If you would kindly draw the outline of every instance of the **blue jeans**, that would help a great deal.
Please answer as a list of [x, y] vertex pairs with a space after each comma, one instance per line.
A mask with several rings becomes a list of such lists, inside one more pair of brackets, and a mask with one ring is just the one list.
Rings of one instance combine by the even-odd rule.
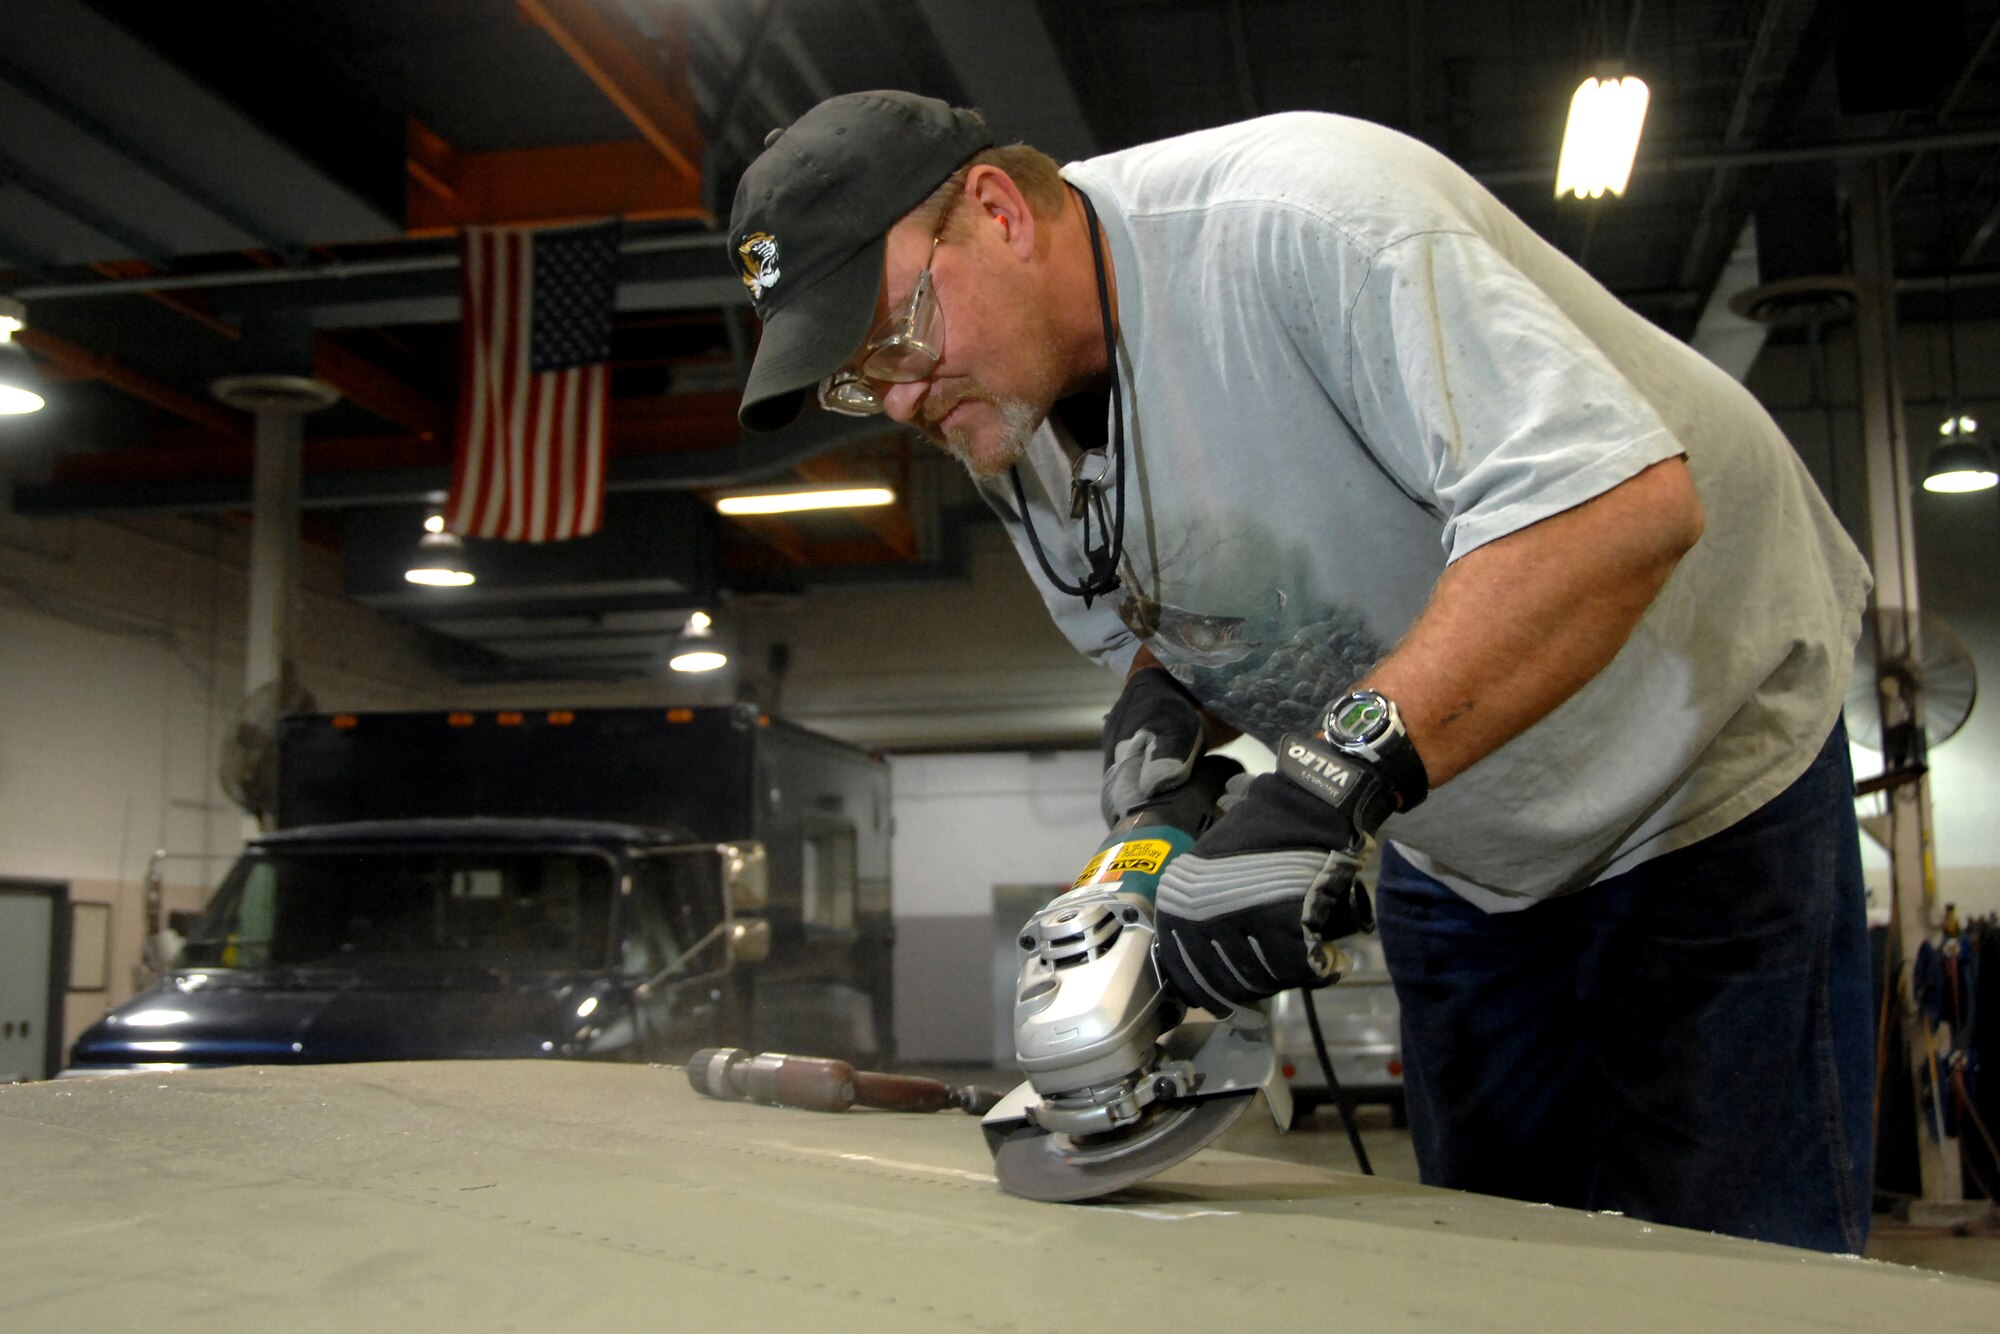
[[1868, 1224], [1873, 1062], [1865, 911], [1846, 737], [1838, 724], [1816, 760], [1788, 790], [1729, 829], [1579, 892], [1514, 913], [1487, 916], [1386, 848], [1377, 892], [1380, 931], [1402, 1014], [1404, 1081], [1417, 1158], [1425, 1183], [1594, 1210], [1834, 1252], [1860, 1253]]

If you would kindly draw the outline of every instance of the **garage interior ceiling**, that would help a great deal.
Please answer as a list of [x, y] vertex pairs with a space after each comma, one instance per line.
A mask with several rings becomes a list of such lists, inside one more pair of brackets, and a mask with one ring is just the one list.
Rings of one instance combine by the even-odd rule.
[[[11, 0], [0, 8], [0, 291], [28, 304], [22, 340], [51, 384], [49, 410], [0, 424], [0, 470], [15, 473], [14, 506], [26, 514], [239, 514], [249, 503], [252, 423], [206, 388], [235, 367], [245, 320], [302, 311], [313, 327], [313, 370], [344, 397], [306, 420], [306, 538], [342, 551], [349, 592], [461, 642], [456, 666], [469, 677], [616, 677], [655, 672], [688, 610], [724, 597], [956, 576], [977, 505], [957, 466], [883, 421], [809, 417], [773, 437], [743, 437], [733, 414], [756, 328], [720, 235], [736, 180], [768, 132], [835, 92], [896, 86], [983, 108], [997, 132], [1072, 158], [1276, 110], [1310, 108], [1364, 117], [1421, 137], [1481, 177], [1506, 204], [1630, 304], [1690, 340], [1717, 298], [1758, 280], [1740, 248], [1754, 219], [1764, 278], [1843, 269], [1841, 170], [1870, 155], [1891, 162], [1902, 320], [1991, 319], [2000, 277], [2000, 0], [1606, 0], [1576, 3], [1476, 0], [552, 0], [250, 0], [194, 7], [128, 0]], [[459, 335], [455, 227], [612, 214], [626, 218], [613, 353], [607, 532], [531, 550], [472, 544], [491, 573], [467, 591], [409, 589], [399, 570], [448, 481]], [[1551, 186], [1568, 98], [1581, 76], [1616, 68], [1648, 79], [1654, 99], [1631, 189], [1623, 200], [1556, 202]], [[900, 501], [886, 509], [723, 520], [704, 501], [717, 487], [787, 481], [889, 483]]]

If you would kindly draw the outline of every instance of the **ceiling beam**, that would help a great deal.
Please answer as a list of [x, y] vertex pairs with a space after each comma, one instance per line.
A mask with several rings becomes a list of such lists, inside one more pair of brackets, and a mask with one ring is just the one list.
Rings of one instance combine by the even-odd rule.
[[775, 93], [762, 75], [759, 59], [767, 37], [777, 18], [777, 0], [761, 0], [751, 17], [749, 34], [739, 40], [730, 27], [730, 18], [718, 7], [697, 7], [689, 17], [689, 36], [711, 50], [715, 64], [731, 71], [710, 115], [711, 132], [717, 146], [727, 142], [742, 123], [739, 115], [748, 99], [753, 99], [762, 127], [751, 131], [751, 143], [761, 147], [761, 139], [770, 129], [789, 124], [794, 117], [783, 98]]
[[47, 359], [68, 375], [107, 383], [160, 409], [232, 440], [248, 441], [252, 433], [249, 418], [212, 401], [196, 397], [114, 359], [42, 329], [31, 327], [15, 331], [14, 340], [37, 356]]
[[[529, 21], [544, 30], [680, 176], [689, 192], [699, 191], [702, 136], [693, 112], [684, 63], [666, 71], [640, 54], [653, 48], [643, 32], [615, 5], [583, 0], [517, 0], [518, 11]], [[666, 23], [684, 21], [670, 13], [661, 16]]]
[[959, 0], [915, 0], [973, 105], [980, 108], [1000, 141], [1022, 140], [1065, 162], [1095, 155], [1098, 146], [1034, 0], [985, 0], [975, 5]]
[[[1933, 121], [1934, 125], [1942, 124], [1953, 118], [1960, 103], [1973, 84], [1975, 75], [1983, 66], [2000, 40], [2000, 18], [1996, 18], [1989, 27], [1954, 84], [1940, 103]], [[1913, 154], [1891, 186], [1890, 196], [1892, 201], [1911, 180], [1924, 154], [1920, 151]]]
[[158, 239], [140, 232], [40, 176], [10, 157], [0, 153], [0, 185], [12, 185], [35, 197], [47, 206], [77, 222], [114, 244], [142, 257], [158, 257], [170, 253], [171, 248]]
[[[228, 290], [232, 294], [220, 299], [228, 310], [240, 311], [277, 306], [310, 308], [315, 328], [401, 323], [456, 323], [459, 319], [459, 252], [455, 246], [413, 256], [325, 262], [286, 268], [243, 267], [224, 271], [75, 281], [25, 283], [10, 294], [23, 301], [83, 300], [156, 291]], [[704, 230], [641, 234], [622, 241], [617, 305], [620, 310], [702, 309], [748, 306], [748, 296], [727, 260], [726, 236]]]
[[[200, 297], [165, 291], [146, 291], [143, 295], [183, 316], [201, 324], [212, 332], [229, 339], [240, 338], [240, 328], [217, 316]], [[90, 267], [112, 279], [140, 277], [157, 271], [154, 265], [144, 260], [99, 261]]]
[[447, 414], [437, 402], [368, 359], [322, 333], [313, 338], [312, 357], [313, 375], [340, 391], [345, 397], [368, 411], [428, 442], [435, 439], [448, 428]]
[[[437, 403], [366, 358], [321, 333], [313, 339], [313, 374], [365, 409], [427, 441], [446, 428], [445, 413]], [[232, 341], [241, 337], [240, 327], [215, 315], [195, 298], [175, 292], [152, 290], [144, 294]], [[120, 277], [144, 277], [153, 266], [144, 260], [129, 260], [94, 265], [102, 272]]]
[[[1730, 151], [1741, 146], [1746, 138], [1750, 112], [1765, 74], [1788, 0], [1766, 0], [1738, 85], [1737, 92], [1723, 136], [1723, 148]], [[1710, 241], [1734, 168], [1723, 164], [1712, 172], [1683, 261], [1679, 282], [1682, 287], [1694, 287], [1709, 264]]]
[[784, 564], [802, 568], [812, 564], [808, 543], [793, 522], [774, 516], [732, 517], [728, 520], [742, 536], [777, 555]]
[[612, 216], [632, 220], [708, 218], [700, 203], [699, 182], [659, 156], [649, 143], [630, 141], [462, 154], [418, 120], [410, 120], [406, 148], [406, 230], [411, 237], [446, 236], [466, 225], [527, 224]]
[[[611, 431], [614, 453], [607, 466], [606, 492], [686, 490], [765, 483], [798, 467], [802, 461], [880, 436], [881, 422], [814, 413], [782, 431], [709, 443], [661, 429], [651, 399], [640, 399], [621, 411], [615, 402]], [[188, 454], [169, 459], [173, 451], [140, 450], [90, 455], [69, 455], [57, 460], [55, 481], [16, 484], [13, 500], [18, 513], [43, 515], [130, 512], [199, 513], [240, 510], [250, 505], [250, 449], [225, 437], [191, 447]], [[302, 504], [308, 508], [367, 507], [437, 503], [449, 484], [449, 444], [394, 435], [306, 441]]]
[[291, 241], [282, 237], [159, 159], [156, 155], [106, 125], [61, 96], [13, 62], [0, 55], [0, 81], [90, 139], [100, 143], [212, 217], [238, 230], [248, 239], [270, 248], [282, 248]]
[[1956, 268], [1968, 268], [1990, 241], [1996, 229], [2000, 227], [2000, 201], [1996, 201], [1975, 229], [1957, 260]]

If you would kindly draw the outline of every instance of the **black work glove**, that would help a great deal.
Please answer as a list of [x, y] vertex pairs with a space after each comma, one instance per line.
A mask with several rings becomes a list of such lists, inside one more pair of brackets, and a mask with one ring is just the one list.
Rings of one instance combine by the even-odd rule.
[[1290, 988], [1324, 986], [1338, 979], [1332, 942], [1373, 926], [1372, 904], [1356, 877], [1368, 837], [1396, 807], [1391, 787], [1375, 768], [1310, 737], [1287, 736], [1279, 747], [1279, 772], [1254, 779], [1244, 796], [1162, 874], [1157, 891], [1155, 961], [1166, 984], [1181, 1000], [1220, 1015]]
[[1185, 784], [1204, 750], [1203, 720], [1197, 702], [1164, 668], [1147, 667], [1133, 675], [1105, 720], [1103, 732], [1104, 773], [1099, 802], [1108, 827], [1153, 799]]

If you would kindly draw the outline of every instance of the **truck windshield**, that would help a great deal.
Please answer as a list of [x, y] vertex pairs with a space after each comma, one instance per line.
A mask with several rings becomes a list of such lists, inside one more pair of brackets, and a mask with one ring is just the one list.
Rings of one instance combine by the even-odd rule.
[[231, 968], [456, 969], [523, 971], [591, 970], [605, 967], [613, 889], [613, 864], [603, 855], [571, 851], [368, 851], [251, 853], [236, 865], [181, 954], [179, 966]]

